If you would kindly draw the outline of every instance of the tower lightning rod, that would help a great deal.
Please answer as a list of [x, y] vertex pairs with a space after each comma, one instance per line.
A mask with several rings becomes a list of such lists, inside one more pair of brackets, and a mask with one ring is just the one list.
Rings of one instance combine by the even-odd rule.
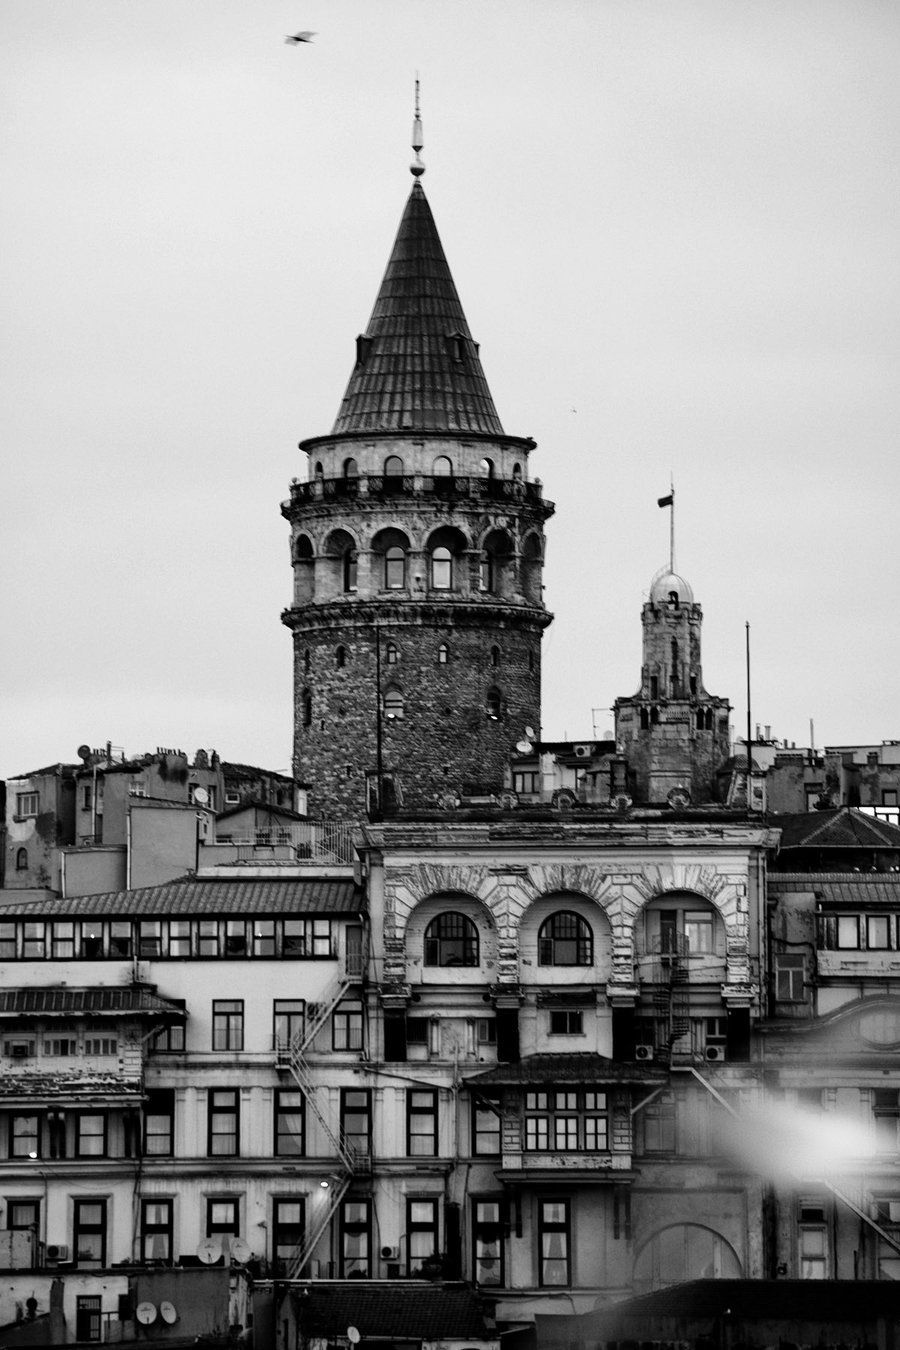
[[412, 137], [412, 147], [415, 153], [415, 158], [410, 167], [410, 171], [414, 178], [418, 178], [426, 171], [420, 155], [424, 143], [420, 111], [418, 71], [415, 79], [415, 104]]
[[746, 633], [746, 681], [747, 703], [747, 724], [746, 739], [747, 761], [747, 809], [751, 809], [751, 765], [752, 761], [751, 752], [751, 689], [750, 666], [750, 625], [748, 620], [745, 625]]
[[674, 504], [675, 498], [673, 477], [670, 473], [670, 496], [671, 500], [670, 505], [670, 572], [674, 574], [675, 568], [674, 533]]

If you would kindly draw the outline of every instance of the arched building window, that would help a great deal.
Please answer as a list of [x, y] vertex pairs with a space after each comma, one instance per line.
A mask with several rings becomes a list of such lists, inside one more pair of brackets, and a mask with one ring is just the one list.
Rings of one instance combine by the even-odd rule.
[[404, 589], [406, 584], [406, 553], [402, 547], [396, 545], [387, 549], [384, 556], [384, 584], [386, 589], [393, 590]]
[[438, 648], [438, 652], [437, 656], [438, 664], [447, 664], [449, 660], [449, 646], [445, 643], [441, 643]]
[[16, 852], [16, 871], [23, 871], [28, 869], [28, 855], [26, 847], [19, 847]]
[[384, 475], [388, 477], [403, 476], [404, 467], [402, 458], [396, 455], [389, 455], [384, 462]]
[[465, 966], [470, 967], [479, 965], [479, 952], [478, 931], [473, 921], [465, 915], [458, 912], [446, 912], [436, 917], [427, 927], [424, 938], [424, 964], [430, 967]]
[[437, 590], [451, 590], [453, 586], [453, 559], [451, 551], [447, 547], [440, 546], [433, 549], [431, 556], [431, 588]]
[[310, 691], [305, 691], [302, 698], [303, 725], [308, 728], [312, 723], [312, 697]]
[[344, 460], [343, 469], [343, 477], [346, 479], [356, 479], [358, 476], [358, 465], [355, 458], [350, 457]]
[[453, 469], [452, 463], [449, 457], [445, 456], [439, 456], [434, 460], [433, 469], [434, 476], [438, 476], [443, 477], [452, 475]]
[[501, 659], [501, 652], [498, 646], [495, 645], [491, 647], [490, 656], [490, 663], [492, 667], [499, 667]]
[[538, 935], [538, 964], [546, 966], [589, 966], [593, 964], [593, 935], [587, 922], [573, 911], [558, 911], [552, 915], [541, 925]]
[[343, 589], [345, 593], [356, 592], [358, 575], [358, 552], [354, 549], [349, 549], [343, 556]]
[[496, 687], [492, 687], [487, 693], [485, 707], [486, 713], [488, 718], [495, 721], [500, 720], [502, 713], [502, 696], [500, 692]]
[[394, 686], [385, 691], [383, 698], [383, 709], [385, 718], [389, 720], [399, 720], [404, 718], [404, 700], [401, 691]]
[[400, 653], [396, 644], [390, 641], [385, 648], [387, 665], [394, 665], [398, 663], [400, 658]]

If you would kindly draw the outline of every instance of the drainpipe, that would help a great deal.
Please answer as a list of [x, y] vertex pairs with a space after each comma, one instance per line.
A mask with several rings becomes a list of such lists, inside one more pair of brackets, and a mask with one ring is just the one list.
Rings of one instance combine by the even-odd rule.
[[[816, 1178], [816, 1183], [824, 1186], [834, 1197], [845, 1205], [869, 1226], [891, 1249], [900, 1254], [900, 1242], [890, 1235], [857, 1204], [825, 1178]], [[672, 1066], [671, 1072], [686, 1072], [692, 1074], [717, 1101], [721, 1105], [736, 1119], [741, 1119], [740, 1115], [700, 1073], [694, 1066]]]

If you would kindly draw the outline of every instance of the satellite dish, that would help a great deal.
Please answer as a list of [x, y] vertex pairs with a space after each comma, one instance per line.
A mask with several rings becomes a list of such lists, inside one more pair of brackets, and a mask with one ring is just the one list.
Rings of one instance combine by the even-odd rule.
[[529, 739], [523, 738], [516, 743], [516, 749], [519, 753], [526, 754], [530, 752], [533, 748], [533, 744]]
[[148, 1300], [137, 1305], [135, 1312], [136, 1320], [143, 1325], [150, 1325], [156, 1320], [157, 1314], [156, 1305]]
[[355, 1326], [349, 1325], [346, 1331], [346, 1335], [348, 1342], [352, 1345], [358, 1344], [361, 1339], [361, 1334]]
[[534, 728], [530, 726], [526, 726], [524, 729], [524, 734], [526, 738], [533, 740], [536, 734]]
[[194, 792], [194, 804], [204, 806], [208, 804], [209, 800], [209, 793], [207, 789], [202, 787], [197, 787]]
[[91, 748], [88, 744], [83, 744], [78, 747], [77, 754], [83, 760], [87, 760], [91, 754]]
[[231, 1239], [230, 1248], [230, 1254], [232, 1259], [239, 1264], [244, 1264], [252, 1257], [252, 1251], [248, 1243], [242, 1237], [235, 1237]]
[[177, 1311], [174, 1305], [168, 1301], [162, 1301], [159, 1306], [159, 1313], [163, 1321], [170, 1325], [174, 1324], [178, 1319]]
[[218, 1261], [222, 1254], [222, 1250], [220, 1244], [212, 1239], [208, 1238], [200, 1242], [196, 1250], [196, 1254], [203, 1264], [211, 1265]]

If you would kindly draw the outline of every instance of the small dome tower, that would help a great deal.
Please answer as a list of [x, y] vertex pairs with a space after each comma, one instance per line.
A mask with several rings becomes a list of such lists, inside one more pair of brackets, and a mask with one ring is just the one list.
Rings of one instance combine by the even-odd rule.
[[416, 106], [414, 181], [368, 327], [356, 340], [356, 362], [331, 433], [300, 442], [310, 461], [309, 481], [295, 483], [281, 511], [290, 524], [295, 597], [281, 618], [293, 633], [295, 668], [294, 774], [308, 785], [310, 815], [352, 818], [401, 806], [406, 811], [502, 790], [505, 766], [526, 725], [539, 727], [541, 634], [552, 618], [542, 603], [543, 525], [554, 509], [527, 470], [534, 441], [504, 434], [422, 187], [421, 127]]

